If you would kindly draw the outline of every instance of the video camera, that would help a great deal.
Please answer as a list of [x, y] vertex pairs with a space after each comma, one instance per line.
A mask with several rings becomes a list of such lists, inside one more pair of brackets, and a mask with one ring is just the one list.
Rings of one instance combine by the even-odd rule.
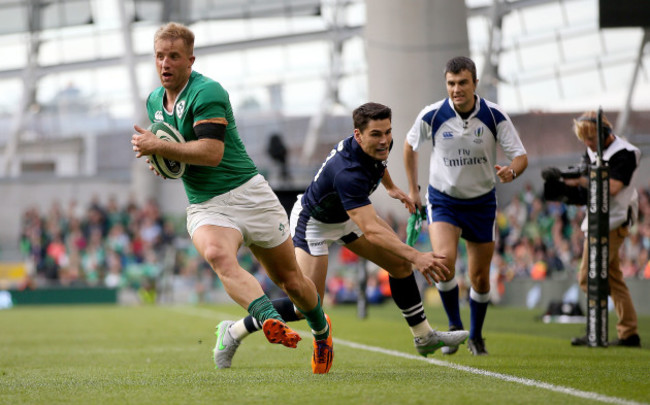
[[589, 168], [585, 163], [575, 166], [570, 166], [565, 169], [561, 169], [554, 167], [548, 167], [542, 170], [541, 177], [546, 181], [552, 180], [569, 179], [576, 179], [588, 175]]
[[565, 169], [561, 169], [554, 167], [548, 167], [542, 170], [541, 175], [544, 180], [544, 199], [551, 201], [557, 201], [573, 205], [583, 205], [587, 203], [588, 199], [588, 190], [580, 186], [569, 186], [562, 180], [567, 179], [575, 179], [588, 175], [589, 167], [584, 163], [577, 166], [570, 166]]

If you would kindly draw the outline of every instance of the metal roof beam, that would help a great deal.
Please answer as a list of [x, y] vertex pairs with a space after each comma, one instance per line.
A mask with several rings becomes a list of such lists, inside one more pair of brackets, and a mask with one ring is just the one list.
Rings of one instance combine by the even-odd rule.
[[[195, 55], [208, 55], [274, 46], [285, 45], [322, 40], [339, 40], [343, 41], [362, 34], [363, 26], [351, 26], [317, 31], [260, 38], [195, 47]], [[35, 73], [38, 78], [51, 74], [88, 69], [93, 69], [117, 66], [123, 64], [124, 60], [122, 56], [116, 56], [85, 61], [71, 62], [37, 67]], [[23, 78], [24, 68], [0, 71], [0, 80], [4, 79]], [[142, 62], [153, 58], [153, 53], [135, 54], [135, 62]]]

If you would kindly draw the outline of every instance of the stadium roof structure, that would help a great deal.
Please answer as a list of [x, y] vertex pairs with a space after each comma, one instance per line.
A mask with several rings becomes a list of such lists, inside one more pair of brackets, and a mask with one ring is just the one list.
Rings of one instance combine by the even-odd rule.
[[[151, 35], [159, 22], [174, 20], [188, 24], [198, 33], [195, 51], [203, 69], [217, 72], [228, 81], [231, 97], [243, 112], [247, 106], [263, 113], [313, 115], [313, 127], [322, 124], [324, 101], [347, 111], [367, 98], [363, 44], [364, 9], [372, 5], [360, 0], [47, 0], [11, 0], [0, 3], [0, 50], [14, 57], [3, 60], [0, 70], [0, 82], [8, 92], [0, 107], [0, 118], [10, 129], [0, 140], [4, 147], [0, 168], [0, 176], [7, 176], [18, 144], [27, 132], [47, 132], [52, 126], [28, 127], [36, 116], [64, 100], [61, 96], [71, 84], [77, 86], [86, 107], [118, 122], [142, 113], [142, 100], [151, 87]], [[618, 133], [626, 133], [627, 118], [632, 109], [650, 109], [650, 100], [642, 95], [650, 90], [647, 43], [650, 39], [647, 28], [599, 28], [599, 0], [466, 0], [471, 56], [479, 66], [481, 93], [498, 102], [513, 113], [536, 111], [577, 111], [602, 107], [620, 112], [616, 124]]]

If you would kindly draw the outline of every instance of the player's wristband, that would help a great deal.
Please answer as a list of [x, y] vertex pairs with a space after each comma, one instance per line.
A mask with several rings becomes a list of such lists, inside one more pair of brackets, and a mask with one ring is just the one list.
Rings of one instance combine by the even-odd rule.
[[513, 170], [515, 169], [510, 168], [512, 169], [510, 169], [513, 176], [513, 181], [517, 176], [517, 175], [515, 171]]

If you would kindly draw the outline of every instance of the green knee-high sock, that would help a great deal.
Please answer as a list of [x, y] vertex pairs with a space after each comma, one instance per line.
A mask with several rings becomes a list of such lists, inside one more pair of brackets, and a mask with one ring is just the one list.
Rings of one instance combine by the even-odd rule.
[[276, 319], [284, 322], [283, 318], [279, 314], [268, 297], [266, 295], [262, 295], [262, 296], [254, 300], [249, 306], [247, 310], [252, 317], [256, 318], [259, 322], [263, 324], [267, 319]]
[[318, 302], [316, 306], [312, 309], [308, 311], [304, 311], [298, 307], [298, 310], [304, 315], [307, 322], [311, 329], [315, 339], [318, 340], [323, 340], [328, 338], [330, 332], [324, 312], [321, 305], [320, 297], [318, 297]]

